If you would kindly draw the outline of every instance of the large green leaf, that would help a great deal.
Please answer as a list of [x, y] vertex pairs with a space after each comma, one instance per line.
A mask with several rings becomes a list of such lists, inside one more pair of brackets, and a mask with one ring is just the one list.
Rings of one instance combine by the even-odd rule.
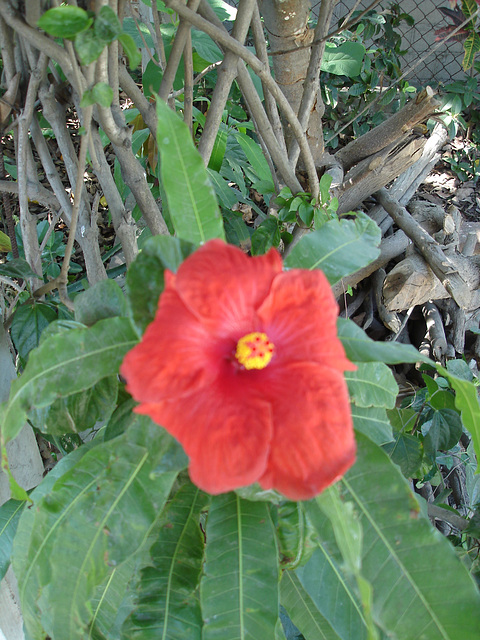
[[139, 255], [128, 269], [126, 283], [127, 298], [133, 318], [142, 333], [148, 324], [153, 320], [158, 306], [159, 297], [164, 287], [164, 276], [165, 268], [175, 273], [183, 261], [195, 248], [193, 244], [170, 236], [154, 236], [146, 241]]
[[385, 408], [377, 407], [370, 407], [366, 408], [357, 406], [352, 403], [351, 408], [353, 421], [355, 430], [359, 431], [368, 437], [377, 444], [382, 445], [388, 442], [392, 441], [392, 427], [388, 419]]
[[480, 460], [480, 408], [477, 389], [470, 381], [460, 378], [454, 375], [448, 370], [437, 365], [438, 372], [443, 376], [447, 378], [455, 392], [455, 406], [461, 413], [462, 422], [471, 434], [477, 460]]
[[404, 476], [409, 478], [419, 471], [423, 459], [424, 451], [423, 446], [418, 438], [402, 431], [393, 431], [394, 440], [385, 444], [383, 448], [389, 455], [394, 462], [400, 467]]
[[[355, 589], [355, 581], [343, 572], [341, 566], [341, 558], [337, 559], [333, 557], [331, 548], [321, 543], [319, 547], [314, 553], [306, 565], [296, 570], [296, 574], [303, 588], [310, 597], [319, 613], [342, 640], [367, 640], [367, 627], [361, 604]], [[307, 640], [315, 640], [315, 636], [307, 637]], [[325, 624], [323, 628], [325, 634], [328, 628]], [[309, 507], [308, 512], [310, 518], [312, 512]], [[317, 513], [321, 512], [317, 507]]]
[[25, 501], [20, 501], [11, 499], [0, 506], [0, 580], [3, 578], [10, 564], [10, 557], [13, 541], [20, 516], [25, 505]]
[[39, 27], [52, 36], [62, 38], [71, 38], [88, 28], [92, 21], [89, 17], [86, 11], [78, 7], [72, 6], [66, 6], [62, 5], [48, 10], [41, 16], [37, 23]]
[[341, 481], [345, 494], [345, 499], [353, 502], [361, 520], [363, 535], [362, 573], [373, 586], [373, 616], [389, 637], [405, 640], [462, 640], [478, 637], [480, 626], [480, 596], [471, 577], [457, 557], [451, 544], [435, 530], [427, 519], [421, 516], [418, 504], [399, 470], [382, 450], [359, 433], [357, 462]]
[[281, 565], [283, 569], [294, 568], [306, 562], [313, 552], [316, 544], [313, 539], [315, 532], [311, 526], [307, 518], [300, 502], [287, 501], [283, 501], [277, 507], [275, 516], [278, 542]]
[[155, 543], [150, 550], [151, 558], [149, 564], [143, 571], [136, 598], [136, 605], [122, 630], [122, 637], [129, 640], [139, 639], [144, 640], [201, 640], [202, 630], [202, 618], [198, 593], [198, 585], [202, 569], [204, 546], [204, 539], [199, 520], [201, 512], [208, 504], [209, 496], [188, 482], [181, 488], [162, 515], [159, 532]]
[[133, 348], [138, 339], [130, 321], [125, 318], [109, 318], [98, 322], [91, 328], [75, 329], [49, 337], [36, 349], [30, 353], [29, 360], [23, 374], [12, 383], [9, 401], [5, 408], [2, 435], [5, 443], [15, 437], [23, 427], [29, 410], [50, 405], [58, 398], [67, 396], [89, 388], [101, 379], [116, 373], [127, 351]]
[[39, 431], [53, 435], [62, 435], [68, 433], [78, 433], [93, 428], [98, 421], [107, 421], [114, 410], [117, 401], [118, 383], [117, 376], [109, 376], [100, 380], [89, 389], [56, 400], [50, 405], [29, 412], [29, 422]]
[[461, 419], [457, 411], [450, 409], [441, 409], [434, 412], [431, 419], [422, 423], [421, 430], [423, 435], [425, 436], [424, 441], [425, 451], [435, 460], [438, 450], [448, 450], [453, 448], [458, 442], [463, 432]]
[[327, 42], [325, 46], [325, 51], [321, 67], [323, 71], [339, 75], [345, 75], [351, 78], [359, 75], [362, 67], [362, 63], [366, 52], [364, 45], [357, 42], [345, 42], [339, 45]]
[[51, 490], [37, 501], [33, 494], [34, 508], [25, 511], [18, 528], [20, 535], [14, 544], [13, 565], [18, 580], [25, 626], [32, 637], [39, 637], [41, 627], [53, 638], [84, 638], [84, 632], [92, 616], [91, 600], [100, 584], [104, 583], [114, 570], [136, 553], [144, 545], [155, 522], [162, 510], [178, 471], [163, 472], [162, 459], [171, 446], [172, 438], [147, 419], [141, 428], [127, 431], [123, 436], [95, 446], [55, 482]]
[[57, 312], [51, 307], [43, 303], [36, 303], [31, 305], [27, 304], [20, 306], [15, 313], [11, 328], [11, 336], [17, 350], [22, 359], [26, 359], [30, 351], [34, 348], [38, 346], [42, 331], [53, 321], [57, 319]]
[[381, 237], [380, 228], [365, 214], [359, 211], [354, 220], [340, 219], [331, 219], [320, 228], [305, 236], [297, 243], [285, 260], [285, 266], [291, 268], [322, 269], [332, 285], [348, 275], [367, 265], [378, 257], [380, 251], [378, 247]]
[[462, 63], [463, 70], [466, 71], [471, 68], [474, 63], [475, 59], [475, 55], [480, 51], [480, 37], [478, 33], [473, 29], [467, 38], [464, 43], [465, 54]]
[[191, 242], [197, 245], [213, 238], [225, 238], [222, 219], [220, 214], [213, 187], [208, 177], [202, 158], [194, 147], [189, 128], [162, 100], [157, 99], [157, 114], [158, 118], [157, 139], [161, 159], [160, 173], [172, 222], [178, 237]]
[[88, 640], [119, 640], [123, 623], [134, 607], [133, 599], [134, 595], [133, 591], [136, 575], [142, 567], [148, 564], [148, 541], [139, 551], [139, 552], [122, 563], [107, 575], [103, 583], [96, 588], [90, 602], [92, 609], [92, 618], [89, 629]]
[[39, 278], [38, 274], [33, 271], [28, 263], [25, 259], [21, 258], [17, 258], [5, 263], [0, 264], [0, 274], [5, 275], [9, 277], [25, 279], [30, 278]]
[[346, 371], [345, 376], [349, 390], [351, 399], [359, 408], [375, 407], [394, 408], [398, 390], [398, 386], [391, 371], [384, 363], [378, 362], [368, 362], [366, 363], [359, 363], [356, 371]]
[[294, 571], [284, 571], [280, 585], [281, 602], [287, 611], [292, 621], [307, 640], [340, 640], [341, 637], [335, 632], [329, 623], [322, 615], [313, 600], [303, 586]]
[[274, 529], [267, 503], [245, 501], [233, 493], [213, 497], [207, 521], [205, 574], [201, 581], [201, 601], [204, 624], [203, 640], [255, 640], [273, 638], [278, 617], [278, 559]]
[[364, 330], [357, 325], [350, 319], [338, 318], [337, 323], [338, 335], [345, 349], [346, 354], [349, 359], [356, 362], [373, 362], [378, 361], [391, 364], [425, 362], [433, 364], [433, 362], [428, 358], [419, 353], [412, 345], [408, 345], [396, 342], [377, 342], [368, 337]]
[[121, 288], [114, 280], [108, 279], [104, 279], [77, 296], [74, 303], [75, 307], [75, 320], [85, 325], [90, 326], [94, 324], [98, 321], [109, 317], [122, 316], [127, 316], [127, 307], [125, 297]]

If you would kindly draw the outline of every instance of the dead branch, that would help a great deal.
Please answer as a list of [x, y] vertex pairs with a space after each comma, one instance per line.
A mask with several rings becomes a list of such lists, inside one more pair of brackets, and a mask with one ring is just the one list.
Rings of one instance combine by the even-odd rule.
[[[437, 242], [430, 236], [398, 202], [391, 198], [386, 190], [382, 189], [375, 194], [376, 198], [397, 224], [414, 243], [431, 269], [451, 296], [462, 309], [474, 309], [480, 306], [480, 294], [475, 289], [480, 279], [480, 273], [476, 265], [462, 256], [448, 257]], [[471, 281], [475, 275], [476, 284]], [[472, 291], [467, 283], [472, 286]], [[428, 299], [434, 299], [431, 295]], [[459, 269], [463, 271], [462, 276]]]
[[337, 159], [347, 168], [352, 166], [361, 160], [369, 157], [394, 143], [400, 138], [408, 134], [415, 125], [424, 121], [436, 111], [440, 104], [434, 97], [435, 93], [431, 88], [427, 87], [419, 93], [416, 99], [407, 103], [405, 107], [369, 132], [351, 142], [335, 154]]
[[421, 158], [426, 139], [412, 134], [383, 149], [371, 157], [361, 161], [347, 173], [341, 186], [335, 194], [339, 200], [338, 214], [354, 210], [359, 207], [364, 200], [377, 190], [385, 186], [405, 171]]

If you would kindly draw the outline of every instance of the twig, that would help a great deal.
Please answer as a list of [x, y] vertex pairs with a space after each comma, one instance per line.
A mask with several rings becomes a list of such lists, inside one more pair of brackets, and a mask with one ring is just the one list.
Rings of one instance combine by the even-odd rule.
[[[326, 33], [330, 24], [335, 4], [335, 0], [323, 0], [321, 4], [317, 25], [315, 29], [314, 40], [318, 41], [311, 50], [309, 63], [302, 96], [298, 112], [298, 118], [305, 132], [306, 131], [315, 100], [322, 101], [319, 89], [319, 79], [321, 64], [325, 49]], [[292, 140], [289, 151], [289, 161], [295, 166], [298, 159], [300, 149], [296, 140]], [[320, 109], [320, 115], [323, 115], [324, 107], [323, 100]], [[322, 153], [323, 151], [323, 132], [320, 132], [322, 143]]]
[[192, 53], [193, 55], [192, 45], [191, 30], [189, 30], [187, 34], [184, 50], [184, 69], [185, 83], [184, 90], [185, 88], [184, 101], [184, 121], [189, 128], [191, 133], [193, 132], [193, 64]]
[[[285, 138], [276, 102], [265, 83], [262, 80], [262, 87], [264, 95], [265, 107], [268, 118], [272, 126], [273, 131], [281, 148], [286, 155], [287, 152]], [[264, 30], [257, 2], [252, 18], [251, 28], [256, 52], [259, 58], [264, 64], [268, 65], [268, 56]]]
[[266, 85], [273, 95], [291, 127], [294, 135], [298, 139], [308, 175], [312, 196], [317, 200], [319, 195], [318, 177], [312, 155], [300, 124], [294, 111], [270, 73], [269, 67], [264, 64], [253, 54], [236, 40], [230, 36], [224, 27], [220, 28], [209, 22], [211, 15], [216, 20], [216, 16], [208, 3], [201, 1], [200, 11], [208, 16], [208, 20], [191, 11], [178, 0], [168, 0], [167, 5], [186, 18], [197, 28], [203, 31], [219, 43], [236, 54], [246, 62]]
[[58, 288], [60, 299], [69, 309], [73, 310], [73, 304], [68, 296], [66, 286], [68, 282], [68, 273], [75, 237], [79, 211], [82, 201], [83, 182], [90, 130], [91, 126], [93, 106], [84, 107], [84, 124], [85, 132], [81, 140], [80, 148], [77, 167], [77, 175], [74, 188], [74, 201], [72, 209], [69, 232], [63, 260], [60, 273], [56, 278], [34, 291], [33, 296], [37, 298], [57, 288]]
[[[218, 73], [218, 78], [213, 93], [205, 124], [198, 146], [198, 150], [206, 165], [207, 165], [211, 155], [225, 106], [230, 90], [231, 85], [237, 74], [238, 60], [238, 53], [234, 52], [227, 48], [223, 62]], [[232, 38], [242, 46], [247, 35], [256, 3], [256, 0], [244, 0], [238, 7], [237, 15], [232, 32]]]
[[461, 531], [463, 531], [467, 528], [469, 524], [469, 520], [450, 511], [434, 504], [428, 503], [427, 508], [429, 517], [445, 521]]
[[[167, 101], [172, 90], [175, 77], [181, 58], [183, 54], [188, 35], [191, 29], [190, 23], [185, 18], [181, 18], [180, 23], [176, 32], [174, 41], [166, 67], [163, 75], [158, 94], [162, 100]], [[195, 13], [199, 5], [200, 0], [188, 0], [187, 7]]]

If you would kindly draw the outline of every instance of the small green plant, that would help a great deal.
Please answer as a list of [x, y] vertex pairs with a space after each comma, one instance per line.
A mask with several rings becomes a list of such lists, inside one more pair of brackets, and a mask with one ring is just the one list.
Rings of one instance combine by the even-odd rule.
[[[326, 121], [334, 124], [330, 129], [325, 128], [325, 137], [329, 146], [334, 149], [340, 144], [339, 136], [335, 134], [349, 121], [352, 113], [360, 113], [364, 108], [366, 113], [361, 115], [348, 127], [343, 135], [359, 137], [386, 119], [385, 107], [389, 104], [389, 111], [395, 112], [405, 104], [408, 94], [417, 90], [404, 79], [384, 92], [378, 103], [381, 108], [374, 109], [365, 109], [370, 103], [377, 98], [380, 91], [401, 76], [401, 59], [405, 52], [401, 46], [401, 36], [396, 30], [403, 21], [413, 25], [413, 18], [400, 10], [399, 5], [393, 3], [389, 10], [380, 12], [373, 10], [368, 12], [357, 24], [333, 37], [331, 41], [337, 47], [341, 47], [348, 43], [364, 46], [364, 56], [358, 58], [359, 67], [332, 66], [322, 67], [321, 81], [323, 96], [328, 115]], [[353, 20], [361, 13], [356, 11], [352, 16]]]
[[452, 157], [444, 159], [461, 181], [478, 180], [480, 173], [480, 90], [477, 78], [472, 76], [464, 81], [456, 81], [445, 86], [442, 98], [441, 119], [448, 131], [450, 138], [456, 139], [456, 144], [452, 145]]
[[[387, 412], [393, 428], [393, 441], [385, 444], [384, 448], [399, 466], [406, 477], [413, 479], [418, 491], [428, 483], [433, 489], [433, 504], [453, 513], [458, 519], [453, 521], [460, 533], [450, 537], [467, 563], [473, 574], [479, 574], [478, 552], [479, 482], [475, 474], [477, 463], [470, 436], [463, 423], [461, 414], [456, 403], [456, 394], [447, 378], [441, 375], [432, 376], [433, 371], [428, 365], [422, 376], [426, 386], [403, 400], [400, 407]], [[479, 379], [475, 377], [464, 359], [450, 360], [446, 366], [448, 372], [469, 383], [479, 386]], [[463, 478], [464, 487], [453, 496], [456, 506], [462, 509], [462, 514], [448, 503], [448, 498], [453, 492], [450, 476], [455, 474], [459, 466], [463, 471], [456, 476]], [[458, 504], [460, 492], [462, 504]]]

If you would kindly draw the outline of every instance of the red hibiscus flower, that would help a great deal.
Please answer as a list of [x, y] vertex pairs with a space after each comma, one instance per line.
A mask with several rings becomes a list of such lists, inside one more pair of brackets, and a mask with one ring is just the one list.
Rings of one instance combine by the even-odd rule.
[[264, 489], [274, 488], [291, 499], [309, 499], [331, 484], [354, 463], [355, 446], [347, 387], [342, 372], [355, 367], [346, 358], [336, 334], [337, 305], [325, 276], [319, 271], [293, 270], [282, 273], [282, 260], [275, 249], [263, 256], [250, 258], [237, 248], [212, 239], [186, 259], [175, 274], [165, 272], [166, 287], [160, 298], [156, 317], [147, 329], [141, 342], [127, 354], [121, 368], [128, 390], [140, 404], [136, 409], [160, 424], [181, 443], [190, 459], [189, 473], [193, 482], [208, 493], [217, 494], [259, 482]]

